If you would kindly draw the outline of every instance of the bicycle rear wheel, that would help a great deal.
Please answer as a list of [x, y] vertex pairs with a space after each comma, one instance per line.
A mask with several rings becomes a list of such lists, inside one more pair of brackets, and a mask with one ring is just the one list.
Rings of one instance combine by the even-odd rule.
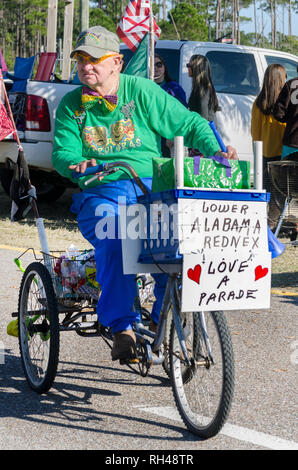
[[42, 263], [34, 262], [28, 266], [23, 276], [20, 289], [18, 311], [19, 344], [22, 363], [25, 375], [29, 384], [32, 389], [41, 394], [47, 392], [51, 387], [55, 378], [57, 370], [59, 354], [59, 322], [58, 307], [52, 283], [51, 277], [46, 267]]
[[172, 317], [172, 312], [170, 307], [168, 314], [167, 315], [165, 326], [165, 331], [163, 345], [163, 352], [164, 360], [162, 364], [164, 370], [168, 376], [169, 378], [170, 376], [170, 347], [169, 349], [170, 342], [170, 338], [171, 330], [173, 322]]
[[187, 351], [192, 365], [187, 366], [181, 348], [176, 329], [173, 324], [171, 331], [170, 344], [170, 354], [171, 376], [174, 398], [182, 420], [190, 431], [204, 439], [210, 438], [218, 433], [227, 419], [232, 401], [234, 385], [234, 364], [232, 342], [226, 321], [223, 312], [196, 312], [192, 313], [180, 313]]

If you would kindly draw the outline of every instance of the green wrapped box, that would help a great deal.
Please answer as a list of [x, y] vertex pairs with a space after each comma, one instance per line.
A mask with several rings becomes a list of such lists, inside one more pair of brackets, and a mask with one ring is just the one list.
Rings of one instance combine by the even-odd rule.
[[[186, 157], [184, 160], [184, 187], [209, 188], [238, 189], [250, 189], [250, 163], [246, 161], [234, 160], [228, 160], [224, 159], [223, 163], [213, 159], [214, 157], [207, 158], [193, 157]], [[158, 192], [173, 189], [175, 188], [175, 162], [174, 158], [164, 159], [166, 158], [153, 158], [153, 171], [152, 192]]]

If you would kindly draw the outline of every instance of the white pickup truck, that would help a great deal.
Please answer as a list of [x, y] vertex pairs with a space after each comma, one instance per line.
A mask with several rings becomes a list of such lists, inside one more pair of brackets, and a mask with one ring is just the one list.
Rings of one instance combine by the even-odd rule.
[[[180, 83], [184, 89], [188, 99], [191, 89], [191, 80], [188, 76], [186, 65], [192, 54], [205, 54], [211, 63], [212, 76], [221, 109], [217, 114], [217, 128], [225, 144], [232, 144], [237, 150], [240, 159], [247, 160], [253, 163], [252, 143], [250, 133], [251, 106], [262, 85], [263, 78], [266, 67], [272, 63], [282, 64], [287, 70], [288, 79], [297, 76], [298, 56], [274, 50], [210, 42], [174, 41], [158, 41], [156, 45], [156, 53], [160, 54], [165, 60], [173, 79]], [[69, 83], [29, 81], [27, 85], [27, 96], [24, 120], [24, 128], [19, 133], [28, 163], [33, 184], [37, 187], [39, 199], [50, 201], [57, 199], [67, 187], [72, 185], [70, 181], [64, 179], [54, 171], [51, 161], [55, 116], [57, 107], [62, 97], [77, 85]], [[16, 143], [11, 140], [0, 141], [0, 177], [3, 188], [8, 192], [13, 166], [18, 153]], [[121, 47], [126, 65], [133, 53], [123, 44]]]

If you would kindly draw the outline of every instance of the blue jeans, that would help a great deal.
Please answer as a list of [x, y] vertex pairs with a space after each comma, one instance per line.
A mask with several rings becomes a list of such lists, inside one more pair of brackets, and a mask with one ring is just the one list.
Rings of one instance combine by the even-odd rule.
[[[123, 272], [121, 239], [119, 238], [118, 197], [125, 197], [127, 204], [137, 203], [136, 196], [142, 194], [138, 187], [134, 188], [133, 183], [129, 180], [120, 180], [89, 189], [73, 195], [73, 202], [71, 209], [77, 216], [78, 225], [82, 235], [94, 246], [97, 271], [96, 279], [102, 288], [97, 308], [99, 322], [105, 326], [111, 327], [113, 333], [132, 328], [132, 324], [138, 319], [133, 309], [134, 300], [137, 294], [136, 288], [135, 275], [124, 275]], [[152, 312], [152, 319], [157, 323], [168, 276], [164, 274], [157, 274], [153, 276], [155, 280], [155, 289], [154, 293], [156, 300]], [[110, 228], [110, 232], [106, 238], [98, 238], [98, 229], [101, 223]], [[152, 178], [143, 178], [143, 183], [151, 190]]]

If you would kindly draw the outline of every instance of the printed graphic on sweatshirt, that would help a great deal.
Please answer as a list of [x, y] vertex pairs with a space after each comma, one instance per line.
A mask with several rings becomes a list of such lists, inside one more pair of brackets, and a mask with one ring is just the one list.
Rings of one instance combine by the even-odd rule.
[[109, 130], [104, 126], [93, 126], [95, 127], [87, 126], [83, 128], [83, 138], [87, 146], [91, 147], [95, 151], [99, 153], [109, 154], [115, 152], [119, 152], [131, 148], [139, 147], [141, 144], [141, 139], [135, 136], [135, 128], [131, 119], [122, 119], [110, 125]]

